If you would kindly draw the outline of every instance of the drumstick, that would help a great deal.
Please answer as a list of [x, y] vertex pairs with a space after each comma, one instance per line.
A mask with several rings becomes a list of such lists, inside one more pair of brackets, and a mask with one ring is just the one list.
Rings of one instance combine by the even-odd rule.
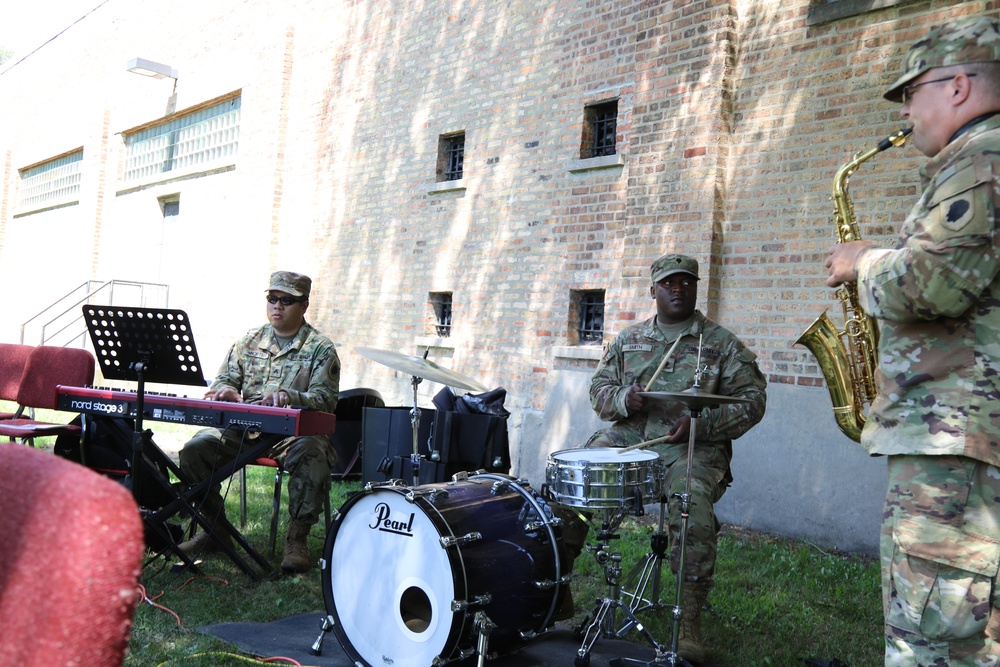
[[617, 453], [621, 454], [638, 449], [644, 448], [664, 441], [670, 438], [670, 434], [658, 438], [621, 448], [615, 448]]
[[679, 336], [674, 342], [672, 346], [665, 355], [661, 361], [658, 367], [644, 389], [644, 391], [649, 391], [657, 377], [664, 368], [668, 360], [669, 360], [680, 341], [681, 337]]

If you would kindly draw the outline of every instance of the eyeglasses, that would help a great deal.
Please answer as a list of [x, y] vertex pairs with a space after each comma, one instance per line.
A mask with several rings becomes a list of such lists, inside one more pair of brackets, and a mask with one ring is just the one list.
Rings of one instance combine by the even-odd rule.
[[[913, 91], [918, 88], [925, 85], [949, 81], [960, 75], [958, 74], [947, 77], [926, 81], [920, 83], [907, 85], [901, 89], [901, 98], [903, 105], [907, 104], [910, 99], [911, 101]], [[966, 76], [970, 78], [976, 76], [976, 73], [967, 73]]]
[[286, 297], [278, 297], [270, 294], [266, 296], [267, 302], [273, 305], [280, 302], [284, 306], [288, 306], [305, 301], [305, 299], [300, 298]]

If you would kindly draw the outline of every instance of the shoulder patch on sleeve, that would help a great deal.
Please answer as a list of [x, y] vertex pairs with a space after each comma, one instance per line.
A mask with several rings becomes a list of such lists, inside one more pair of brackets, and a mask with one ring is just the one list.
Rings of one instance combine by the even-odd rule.
[[977, 211], [977, 206], [982, 206], [988, 199], [988, 193], [977, 193], [978, 187], [993, 180], [988, 162], [985, 163], [986, 168], [972, 157], [959, 162], [948, 169], [944, 179], [936, 190], [928, 203], [928, 208], [933, 210], [934, 216], [942, 227], [954, 232], [964, 230], [977, 215], [982, 215], [982, 210]]

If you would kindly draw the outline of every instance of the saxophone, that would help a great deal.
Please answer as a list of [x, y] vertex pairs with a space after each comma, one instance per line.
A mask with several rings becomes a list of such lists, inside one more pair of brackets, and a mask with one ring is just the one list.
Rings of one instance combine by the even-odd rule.
[[[860, 306], [856, 283], [843, 283], [835, 293], [843, 308], [845, 325], [842, 331], [837, 329], [824, 311], [795, 342], [808, 348], [816, 358], [829, 388], [836, 422], [841, 431], [854, 441], [859, 442], [865, 421], [865, 411], [876, 396], [875, 375], [878, 362], [878, 345], [879, 331], [876, 321], [864, 312]], [[849, 179], [859, 166], [880, 152], [892, 147], [903, 145], [913, 128], [906, 128], [880, 141], [872, 148], [858, 153], [838, 170], [834, 178], [832, 198], [835, 204], [835, 222], [838, 242], [843, 243], [861, 239], [848, 189]]]

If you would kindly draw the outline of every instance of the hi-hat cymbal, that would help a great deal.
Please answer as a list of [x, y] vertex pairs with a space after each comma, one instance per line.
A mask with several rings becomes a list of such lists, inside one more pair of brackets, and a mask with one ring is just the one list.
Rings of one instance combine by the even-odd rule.
[[700, 391], [696, 388], [690, 388], [680, 392], [636, 392], [641, 396], [655, 400], [669, 400], [683, 403], [689, 407], [695, 408], [714, 407], [722, 404], [743, 403], [750, 403], [749, 399], [738, 397], [712, 394]]
[[478, 392], [485, 392], [489, 389], [473, 379], [454, 371], [442, 367], [431, 361], [422, 358], [385, 350], [358, 347], [354, 350], [364, 357], [403, 373], [454, 387], [466, 389]]

